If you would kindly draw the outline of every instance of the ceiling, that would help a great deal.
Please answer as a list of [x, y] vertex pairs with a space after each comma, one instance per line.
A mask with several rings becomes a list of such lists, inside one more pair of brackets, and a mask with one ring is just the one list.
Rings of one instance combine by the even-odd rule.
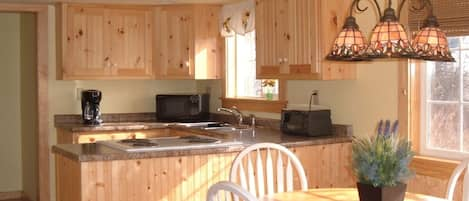
[[224, 4], [228, 3], [237, 2], [241, 0], [0, 0], [0, 3], [30, 3], [47, 4], [59, 2], [83, 3], [98, 3], [121, 4], [142, 4], [151, 5], [172, 4], [193, 4], [197, 3], [206, 4]]

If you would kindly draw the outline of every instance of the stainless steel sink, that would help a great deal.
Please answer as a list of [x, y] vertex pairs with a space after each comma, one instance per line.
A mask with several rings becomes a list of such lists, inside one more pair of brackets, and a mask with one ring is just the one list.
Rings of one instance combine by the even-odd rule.
[[252, 127], [251, 127], [247, 125], [233, 125], [227, 124], [227, 125], [216, 127], [205, 127], [201, 128], [201, 129], [218, 133], [229, 134], [235, 134], [248, 133], [253, 131]]

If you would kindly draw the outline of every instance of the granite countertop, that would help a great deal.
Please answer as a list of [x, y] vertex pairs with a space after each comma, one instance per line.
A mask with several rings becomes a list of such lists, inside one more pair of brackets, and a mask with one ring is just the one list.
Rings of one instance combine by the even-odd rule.
[[[52, 146], [52, 151], [55, 153], [80, 162], [118, 160], [125, 160], [149, 158], [195, 155], [237, 152], [241, 150], [245, 147], [255, 143], [266, 142], [278, 143], [288, 147], [315, 145], [321, 145], [347, 142], [351, 142], [352, 138], [351, 135], [336, 135], [317, 137], [309, 137], [285, 135], [280, 130], [265, 128], [255, 128], [255, 136], [251, 133], [225, 134], [224, 138], [233, 140], [234, 141], [242, 142], [242, 144], [234, 145], [227, 145], [226, 147], [222, 147], [202, 149], [180, 150], [137, 152], [127, 152], [111, 148], [101, 144], [60, 144]], [[220, 136], [220, 133], [208, 131], [201, 131], [200, 129], [180, 128], [189, 131], [193, 131], [197, 134], [203, 134]], [[158, 123], [150, 123], [145, 126], [153, 127], [151, 126], [162, 128], [162, 125], [158, 125]]]

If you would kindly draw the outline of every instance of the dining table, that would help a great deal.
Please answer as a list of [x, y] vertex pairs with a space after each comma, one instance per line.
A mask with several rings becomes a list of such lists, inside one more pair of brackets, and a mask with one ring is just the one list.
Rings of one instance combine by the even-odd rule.
[[[358, 192], [356, 188], [321, 188], [317, 189], [310, 189], [307, 191], [298, 191], [278, 193], [261, 197], [259, 201], [359, 201]], [[405, 201], [448, 201], [445, 199], [431, 196], [427, 195], [406, 192]]]

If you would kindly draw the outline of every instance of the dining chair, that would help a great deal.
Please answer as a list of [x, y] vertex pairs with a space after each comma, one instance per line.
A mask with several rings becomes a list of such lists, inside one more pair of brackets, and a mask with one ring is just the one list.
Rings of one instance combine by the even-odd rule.
[[469, 201], [469, 194], [468, 196], [469, 190], [469, 167], [468, 169], [469, 163], [469, 159], [464, 159], [466, 160], [461, 161], [459, 165], [454, 169], [452, 174], [449, 180], [446, 195], [446, 199], [449, 201], [453, 201], [455, 188], [458, 180], [464, 170], [465, 170], [465, 172], [463, 180], [463, 197], [462, 201]]
[[[205, 201], [224, 201], [239, 200], [239, 198], [244, 201], [257, 201], [257, 198], [241, 187], [234, 183], [227, 181], [220, 181], [209, 188], [207, 195], [207, 200]], [[220, 193], [223, 192], [224, 190], [224, 193]]]
[[[267, 195], [282, 192], [288, 192], [293, 191], [294, 185], [294, 174], [293, 169], [295, 169], [300, 182], [301, 190], [306, 191], [308, 188], [307, 180], [304, 169], [300, 161], [295, 154], [282, 145], [271, 143], [258, 143], [250, 146], [241, 151], [236, 157], [232, 164], [230, 172], [230, 182], [239, 183], [242, 187], [248, 190], [252, 194], [259, 198], [266, 194], [267, 189]], [[274, 156], [277, 160], [274, 162]]]

